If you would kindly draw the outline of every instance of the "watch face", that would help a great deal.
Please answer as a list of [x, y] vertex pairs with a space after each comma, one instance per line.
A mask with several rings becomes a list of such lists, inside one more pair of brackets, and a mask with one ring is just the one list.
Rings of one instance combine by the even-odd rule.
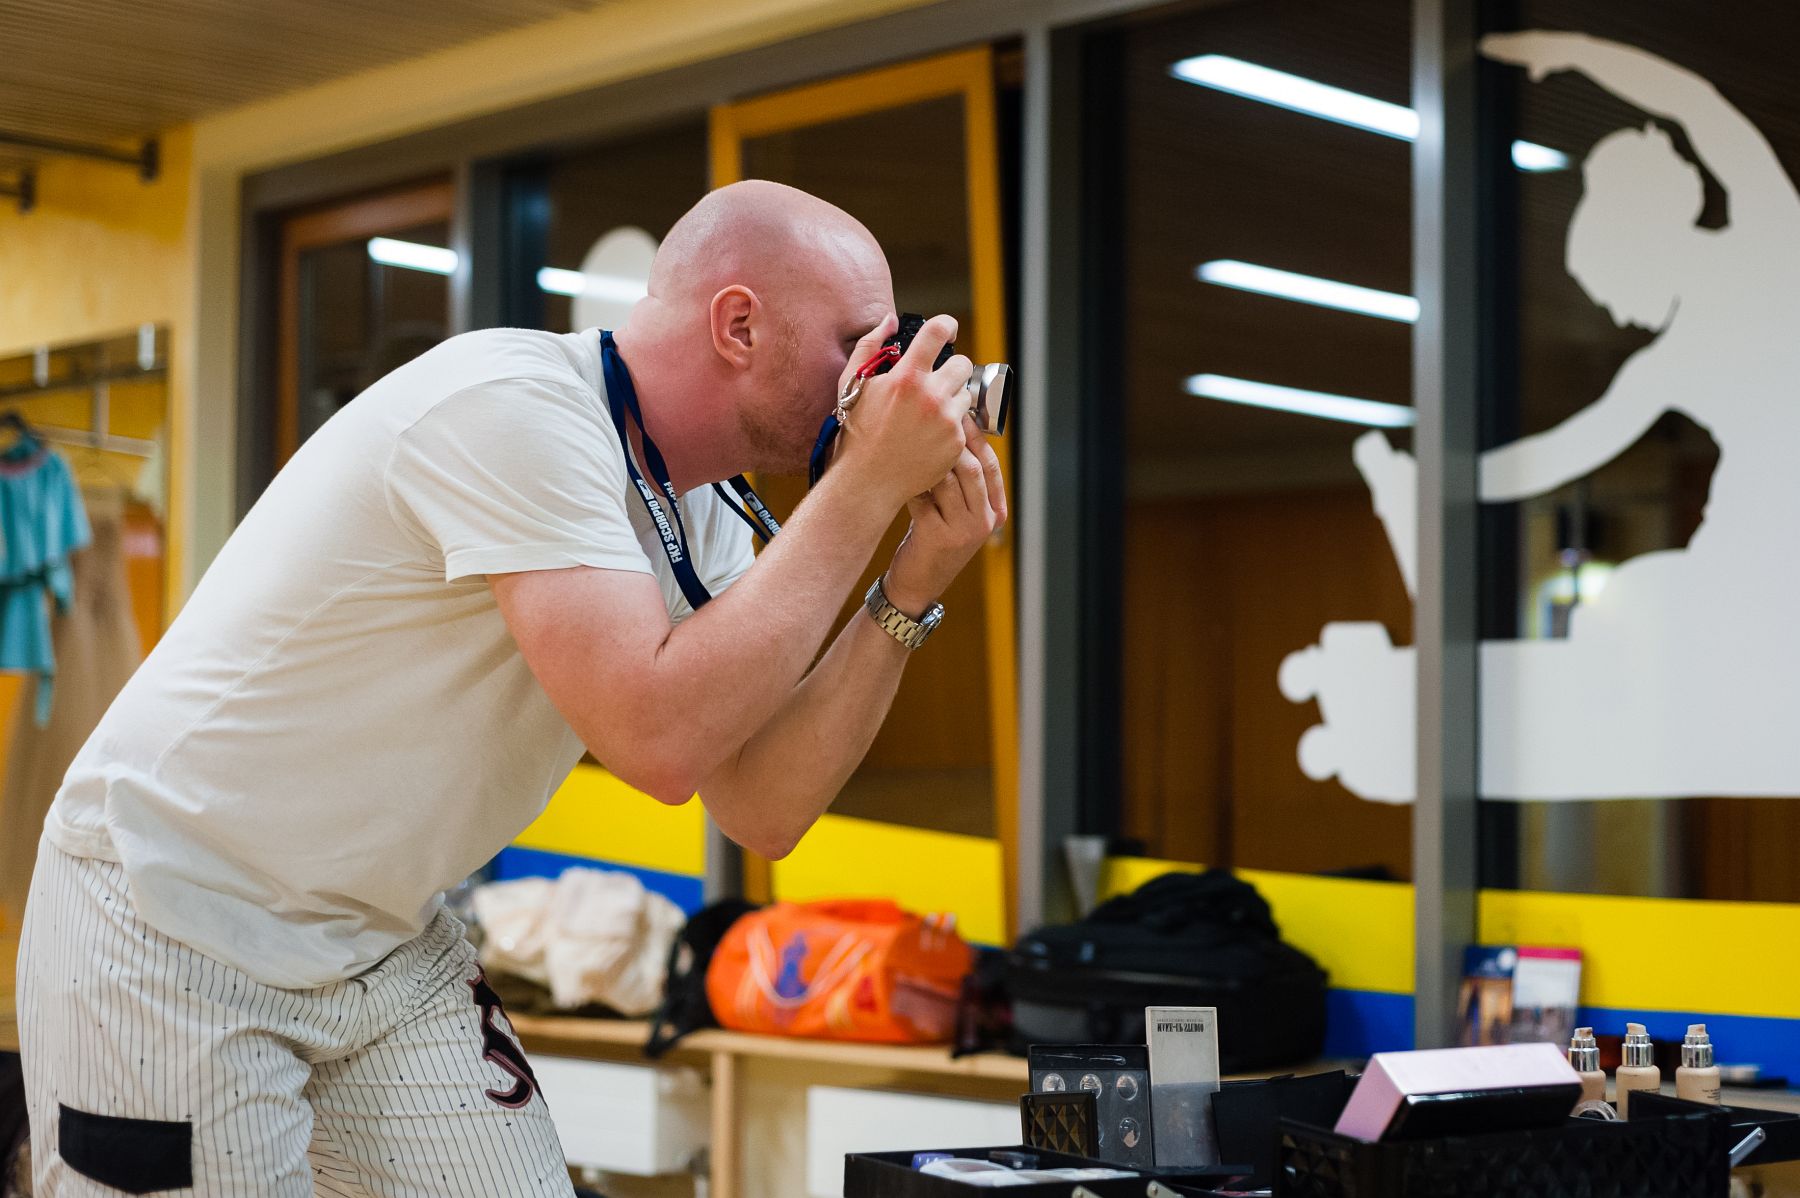
[[941, 604], [934, 604], [921, 616], [919, 622], [922, 633], [928, 633], [934, 630], [942, 621], [944, 614], [944, 610]]

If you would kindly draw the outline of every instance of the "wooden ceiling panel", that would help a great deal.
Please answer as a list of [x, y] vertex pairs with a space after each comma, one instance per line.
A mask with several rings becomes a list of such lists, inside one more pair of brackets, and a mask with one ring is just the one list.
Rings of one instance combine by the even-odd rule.
[[606, 0], [312, 0], [0, 0], [0, 131], [82, 141], [127, 142], [196, 117], [570, 13], [596, 8]]

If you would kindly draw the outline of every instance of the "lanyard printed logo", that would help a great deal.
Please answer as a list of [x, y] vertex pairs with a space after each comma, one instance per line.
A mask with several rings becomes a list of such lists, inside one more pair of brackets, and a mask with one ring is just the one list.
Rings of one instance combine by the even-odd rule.
[[[677, 496], [664, 459], [645, 428], [635, 388], [610, 331], [601, 330], [602, 365], [609, 411], [620, 441], [627, 473], [658, 533], [675, 578], [690, 607], [696, 611], [712, 598], [694, 567]], [[727, 481], [741, 502], [733, 502], [719, 482], [712, 486], [726, 506], [749, 525], [753, 534], [766, 543], [781, 530], [779, 524], [741, 474]], [[637, 467], [629, 433], [628, 417], [639, 429], [644, 461], [644, 472]], [[654, 489], [644, 476], [646, 472], [656, 484]], [[666, 509], [657, 489], [666, 497]]]

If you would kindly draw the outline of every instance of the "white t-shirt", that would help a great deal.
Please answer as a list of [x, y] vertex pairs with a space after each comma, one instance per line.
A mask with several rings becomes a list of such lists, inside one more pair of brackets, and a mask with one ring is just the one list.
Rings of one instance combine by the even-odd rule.
[[[458, 335], [380, 380], [325, 424], [284, 468], [230, 538], [165, 636], [119, 695], [70, 768], [45, 826], [49, 840], [69, 853], [122, 862], [140, 915], [162, 932], [276, 987], [319, 986], [363, 971], [426, 926], [446, 889], [480, 866], [537, 816], [584, 749], [532, 675], [503, 621], [484, 575], [585, 565], [654, 574], [673, 620], [690, 615], [642, 502], [631, 489], [606, 403], [597, 332], [560, 335], [508, 329]], [[717, 594], [752, 565], [751, 532], [709, 487], [681, 499], [690, 548], [707, 589]]]

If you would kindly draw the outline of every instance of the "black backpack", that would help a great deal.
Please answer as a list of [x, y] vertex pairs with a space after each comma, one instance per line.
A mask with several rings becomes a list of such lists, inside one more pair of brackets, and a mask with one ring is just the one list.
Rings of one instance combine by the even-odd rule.
[[1021, 938], [1008, 958], [1007, 987], [1013, 999], [1014, 1048], [1043, 1044], [1143, 1043], [1145, 1006], [1209, 1006], [1217, 1009], [1221, 1069], [1227, 1073], [1291, 1065], [1318, 1058], [1324, 1045], [1327, 975], [1304, 953], [1282, 941], [1267, 904], [1253, 886], [1217, 868], [1201, 874], [1170, 873], [1155, 878], [1131, 894], [1110, 900], [1076, 923], [1041, 928]]
[[738, 899], [724, 899], [702, 908], [691, 916], [671, 946], [666, 971], [663, 1000], [652, 1018], [650, 1035], [644, 1051], [649, 1058], [659, 1058], [691, 1031], [719, 1027], [706, 995], [707, 968], [721, 940], [732, 925], [745, 914], [758, 909], [758, 905]]

